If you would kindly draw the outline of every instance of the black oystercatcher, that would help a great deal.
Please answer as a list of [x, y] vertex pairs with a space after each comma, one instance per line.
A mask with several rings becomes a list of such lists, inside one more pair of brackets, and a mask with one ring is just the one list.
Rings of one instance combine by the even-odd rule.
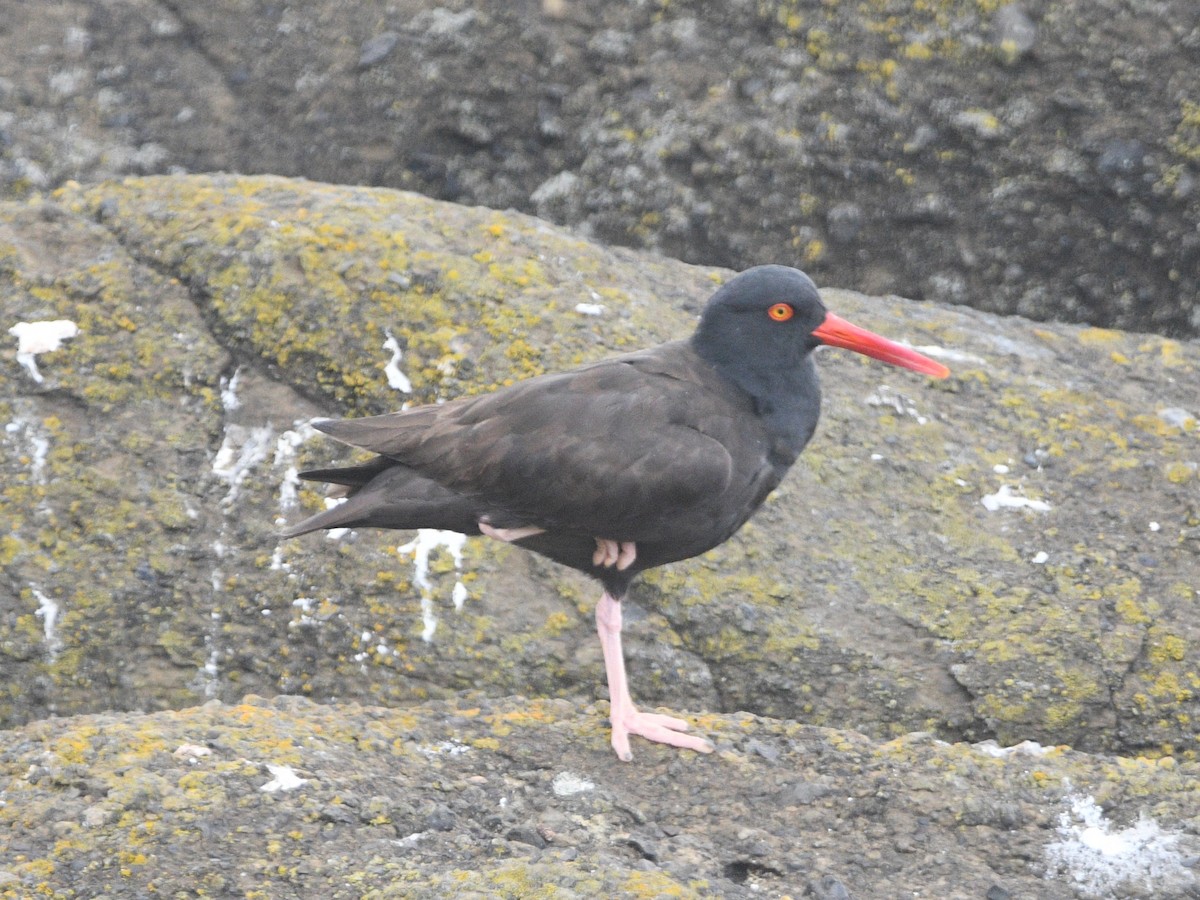
[[316, 428], [343, 442], [379, 454], [361, 465], [303, 472], [302, 478], [339, 484], [347, 500], [292, 527], [285, 536], [339, 527], [434, 528], [507, 540], [597, 578], [605, 589], [595, 611], [611, 699], [612, 744], [621, 760], [631, 760], [629, 735], [707, 753], [713, 748], [677, 718], [637, 710], [628, 691], [621, 644], [621, 601], [639, 571], [704, 553], [733, 536], [779, 482], [814, 433], [821, 397], [811, 351], [822, 344], [842, 347], [940, 379], [949, 373], [943, 365], [827, 313], [809, 276], [786, 266], [761, 266], [734, 277], [709, 299], [693, 337], [556, 374], [539, 376], [485, 395], [368, 418], [313, 422]]

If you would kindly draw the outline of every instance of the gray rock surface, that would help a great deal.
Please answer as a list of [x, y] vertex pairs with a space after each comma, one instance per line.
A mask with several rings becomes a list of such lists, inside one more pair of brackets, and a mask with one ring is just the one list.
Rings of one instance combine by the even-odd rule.
[[1194, 1], [947, 0], [928, 3], [671, 2], [627, 3], [581, 0], [558, 3], [389, 2], [288, 4], [113, 2], [10, 3], [0, 26], [0, 191], [16, 198], [63, 182], [145, 172], [237, 170], [412, 189], [443, 199], [535, 213], [607, 242], [650, 248], [694, 262], [743, 268], [758, 262], [795, 262], [826, 284], [969, 305], [987, 310], [1184, 335], [1198, 332], [1200, 177], [1200, 23]]
[[[54, 198], [0, 207], [0, 284], [10, 321], [75, 321], [80, 334], [37, 358], [41, 384], [10, 353], [0, 375], [2, 514], [11, 531], [0, 541], [0, 714], [6, 722], [109, 709], [165, 709], [258, 692], [396, 705], [465, 690], [591, 698], [602, 696], [592, 583], [511, 547], [441, 535], [364, 532], [279, 542], [274, 529], [322, 502], [291, 473], [345, 454], [305, 425], [313, 415], [370, 413], [485, 389], [510, 380], [689, 333], [700, 304], [726, 273], [591, 244], [538, 220], [387, 191], [228, 176], [155, 178], [64, 189]], [[635, 691], [646, 702], [713, 711], [745, 711], [889, 737], [916, 730], [955, 740], [1060, 743], [1091, 751], [1162, 755], [1195, 753], [1198, 705], [1196, 426], [1200, 349], [1168, 339], [1025, 321], [828, 290], [826, 302], [845, 317], [943, 356], [955, 375], [942, 384], [832, 350], [821, 355], [826, 401], [819, 435], [774, 497], [736, 539], [699, 559], [653, 572], [635, 587], [627, 619]]]
[[[443, 535], [358, 533], [279, 544], [274, 528], [322, 502], [291, 473], [340, 453], [305, 426], [312, 415], [369, 413], [454, 396], [683, 334], [723, 271], [594, 244], [581, 234], [714, 264], [799, 263], [824, 283], [1179, 334], [1197, 333], [1197, 23], [1191, 2], [697, 3], [200, 4], [0, 2], [0, 196], [0, 421], [0, 729], [0, 897], [435, 897], [1196, 898], [1200, 520], [1196, 456], [1200, 347], [1160, 337], [1058, 325], [826, 289], [828, 304], [854, 321], [943, 355], [955, 377], [940, 385], [830, 351], [821, 356], [827, 399], [819, 436], [770, 504], [725, 548], [647, 577], [627, 605], [627, 648], [637, 697], [687, 713], [719, 751], [706, 758], [640, 743], [629, 766], [609, 751], [590, 582], [510, 548]], [[411, 188], [448, 199], [537, 213], [577, 228], [400, 193], [269, 178], [179, 177], [216, 168]], [[36, 346], [45, 321], [66, 339]]]
[[982, 900], [1007, 897], [1176, 899], [1196, 896], [1196, 765], [1093, 757], [1065, 749], [948, 745], [918, 734], [880, 744], [856, 734], [743, 715], [698, 717], [694, 723], [718, 745], [710, 757], [647, 746], [632, 765], [620, 763], [609, 750], [600, 709], [553, 701], [465, 696], [403, 709], [333, 705], [286, 697], [152, 714], [108, 714], [42, 721], [0, 736], [0, 897], [79, 896], [118, 898], [169, 896], [340, 898], [709, 897], [886, 900], [911, 896]]

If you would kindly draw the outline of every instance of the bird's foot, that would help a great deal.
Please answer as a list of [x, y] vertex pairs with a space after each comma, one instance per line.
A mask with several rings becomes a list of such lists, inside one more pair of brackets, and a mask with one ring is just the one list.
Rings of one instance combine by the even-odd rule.
[[543, 533], [545, 529], [535, 526], [527, 526], [516, 528], [495, 528], [482, 519], [477, 524], [483, 535], [506, 542], [512, 542]]
[[611, 743], [619, 758], [624, 762], [632, 759], [629, 736], [635, 734], [652, 741], [702, 753], [712, 752], [713, 747], [706, 739], [682, 733], [690, 727], [684, 720], [662, 714], [642, 712], [635, 706], [629, 692], [621, 643], [622, 613], [620, 600], [605, 591], [596, 607], [596, 622], [605, 663], [611, 707], [610, 718], [612, 732]]
[[608, 568], [613, 566], [622, 571], [628, 568], [636, 559], [637, 551], [635, 542], [627, 541], [619, 542], [611, 539], [595, 538], [597, 547], [593, 555], [593, 562], [595, 566]]
[[711, 753], [715, 747], [704, 738], [684, 733], [689, 727], [688, 723], [681, 719], [662, 714], [643, 712], [630, 705], [623, 708], [614, 708], [611, 717], [612, 733], [611, 744], [622, 762], [632, 760], [629, 735], [635, 734], [651, 741], [703, 753]]

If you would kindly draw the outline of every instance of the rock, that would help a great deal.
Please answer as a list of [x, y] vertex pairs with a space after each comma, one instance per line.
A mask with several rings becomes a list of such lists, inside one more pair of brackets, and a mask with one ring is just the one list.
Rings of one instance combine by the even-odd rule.
[[976, 137], [986, 140], [996, 140], [1004, 135], [1003, 125], [996, 115], [985, 109], [968, 109], [955, 114], [951, 120], [952, 124], [964, 135], [968, 137]]
[[853, 900], [851, 893], [839, 879], [832, 875], [826, 875], [808, 884], [808, 895], [817, 900]]
[[626, 32], [613, 29], [606, 29], [595, 34], [588, 40], [587, 49], [598, 56], [599, 58], [608, 62], [619, 62], [628, 57], [634, 41], [633, 35]]
[[1005, 60], [1011, 63], [1031, 53], [1036, 45], [1038, 36], [1037, 26], [1030, 17], [1024, 6], [1018, 3], [1008, 3], [996, 10], [994, 17], [994, 42], [1000, 50]]
[[359, 68], [368, 68], [381, 62], [389, 56], [400, 39], [400, 35], [392, 31], [385, 31], [364, 42], [361, 48], [358, 63]]
[[[1042, 3], [937, 4], [936, 15], [920, 5], [825, 3], [798, 12], [784, 4], [616, 4], [595, 0], [466, 7], [397, 0], [386, 7], [313, 0], [301, 15], [286, 4], [204, 3], [167, 16], [153, 0], [132, 0], [96, 10], [84, 0], [13, 4], [0, 37], [0, 194], [17, 200], [75, 179], [85, 183], [137, 173], [256, 171], [420, 191], [434, 197], [542, 215], [587, 235], [704, 264], [741, 268], [763, 261], [799, 261], [827, 284], [925, 299], [950, 298], [985, 310], [1175, 335], [1200, 335], [1200, 245], [1195, 98], [1179, 90], [1195, 73], [1194, 0], [1161, 0], [1150, 12], [1119, 0], [1094, 0], [1062, 16]], [[953, 240], [940, 223], [905, 218], [930, 193], [953, 198]], [[579, 179], [569, 194], [548, 203], [538, 190], [564, 171]], [[1081, 277], [1100, 275], [1104, 291], [1080, 290]], [[1139, 141], [1137, 163], [1118, 142]], [[841, 217], [849, 206], [863, 211], [860, 221]]]
[[533, 193], [530, 198], [536, 207], [540, 211], [564, 206], [570, 197], [580, 192], [581, 183], [579, 177], [572, 172], [564, 171], [553, 176], [541, 184]]
[[[333, 897], [353, 883], [356, 895], [417, 898], [494, 896], [508, 892], [571, 896], [806, 897], [890, 900], [898, 896], [1078, 898], [1082, 896], [1185, 897], [1195, 886], [1194, 788], [1200, 764], [1179, 758], [1174, 765], [1055, 749], [1038, 756], [989, 753], [916, 735], [879, 743], [851, 731], [833, 731], [783, 720], [707, 715], [692, 722], [720, 744], [735, 745], [747, 735], [782, 749], [778, 764], [741, 750], [703, 757], [659, 746], [642, 745], [633, 764], [617, 761], [595, 711], [568, 703], [462, 694], [448, 700], [393, 709], [255, 698], [153, 714], [127, 713], [49, 719], [6, 732], [0, 755], [6, 802], [0, 806], [0, 887], [16, 896], [78, 893], [119, 898], [193, 893]], [[587, 773], [601, 788], [562, 795], [552, 790], [549, 769]], [[262, 794], [268, 765], [303, 771], [305, 781], [292, 789]], [[804, 806], [793, 802], [786, 787], [795, 778], [828, 783], [831, 793]], [[1023, 813], [1001, 825], [961, 819], [966, 800], [979, 809], [1020, 808]], [[415, 731], [431, 746], [461, 746], [462, 752], [432, 756], [404, 742]], [[85, 770], [93, 785], [84, 793], [63, 790], [63, 772]], [[215, 749], [208, 757], [184, 758], [170, 751], [202, 739]], [[101, 791], [110, 815], [89, 818]], [[645, 809], [651, 822], [635, 825], [628, 809]]]
[[839, 204], [830, 208], [826, 215], [827, 225], [830, 236], [833, 240], [839, 243], [849, 243], [854, 241], [861, 232], [863, 225], [863, 210], [855, 204]]
[[505, 836], [510, 840], [529, 845], [539, 849], [544, 849], [547, 845], [545, 840], [534, 827], [528, 824], [520, 824], [510, 829]]
[[1136, 139], [1113, 138], [1104, 145], [1096, 161], [1096, 168], [1103, 175], [1111, 177], [1136, 174], [1142, 169], [1146, 152], [1144, 144]]
[[459, 38], [476, 22], [477, 13], [470, 9], [455, 11], [442, 7], [435, 7], [431, 9], [424, 9], [413, 17], [408, 26], [410, 31], [421, 32], [431, 37], [440, 39]]
[[[0, 206], [0, 283], [12, 321], [75, 321], [80, 334], [38, 359], [41, 386], [12, 358], [0, 371], [0, 516], [10, 527], [0, 546], [0, 652], [9, 685], [0, 695], [0, 718], [10, 726], [51, 714], [178, 707], [255, 692], [393, 705], [449, 696], [466, 685], [553, 697], [602, 698], [601, 666], [591, 616], [596, 586], [547, 562], [493, 542], [365, 531], [279, 543], [274, 531], [322, 502], [292, 471], [337, 460], [341, 451], [306, 425], [313, 415], [360, 415], [448, 397], [689, 333], [697, 307], [727, 273], [603, 247], [529, 217], [439, 203], [416, 195], [271, 178], [177, 176], [64, 188], [55, 199]], [[735, 539], [700, 559], [651, 573], [631, 596], [627, 647], [639, 700], [683, 709], [734, 710], [861, 730], [878, 738], [918, 729], [948, 740], [1034, 741], [1101, 752], [1169, 754], [1193, 741], [1192, 647], [1200, 643], [1195, 616], [1194, 422], [1155, 411], [1190, 408], [1200, 391], [1200, 348], [1160, 338], [1025, 321], [825, 289], [827, 303], [854, 321], [941, 354], [955, 375], [940, 385], [830, 351], [820, 359], [827, 402], [819, 435], [773, 498]], [[408, 735], [437, 758], [459, 751]], [[769, 762], [777, 747], [762, 740], [748, 751]], [[575, 312], [601, 298], [605, 316]]]

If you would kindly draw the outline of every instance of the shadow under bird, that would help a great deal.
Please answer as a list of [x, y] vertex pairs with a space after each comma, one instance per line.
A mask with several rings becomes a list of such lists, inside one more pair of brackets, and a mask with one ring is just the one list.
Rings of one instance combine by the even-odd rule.
[[621, 602], [634, 578], [644, 570], [701, 554], [732, 537], [778, 484], [813, 435], [819, 416], [820, 391], [812, 354], [821, 344], [844, 348], [939, 379], [949, 374], [943, 365], [827, 312], [811, 279], [794, 268], [772, 265], [752, 268], [728, 281], [709, 298], [693, 336], [560, 373], [538, 376], [487, 394], [368, 418], [315, 421], [314, 427], [345, 443], [378, 454], [364, 464], [302, 472], [302, 478], [336, 484], [347, 500], [288, 529], [285, 538], [327, 528], [443, 529], [511, 542], [596, 578], [604, 589], [595, 611], [611, 699], [612, 746], [621, 760], [631, 760], [630, 735], [701, 752], [711, 752], [711, 743], [687, 732], [688, 724], [673, 716], [640, 711], [629, 695], [621, 643]]

